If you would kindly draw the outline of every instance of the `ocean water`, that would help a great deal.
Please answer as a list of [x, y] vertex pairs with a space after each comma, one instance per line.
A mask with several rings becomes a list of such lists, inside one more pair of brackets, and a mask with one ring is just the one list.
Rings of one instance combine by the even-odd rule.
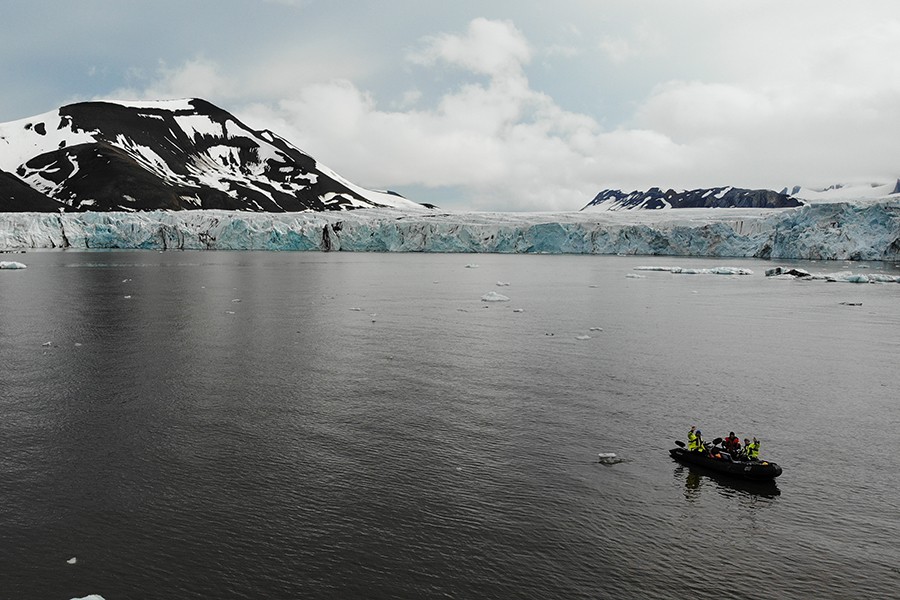
[[[770, 280], [763, 261], [635, 257], [218, 252], [45, 252], [15, 255], [28, 269], [0, 273], [0, 600], [62, 600], [100, 593], [106, 600], [243, 598], [664, 598], [731, 593], [756, 598], [890, 598], [900, 589], [900, 396], [900, 286]], [[667, 452], [696, 423], [708, 439], [729, 433], [761, 438], [762, 455], [785, 468], [775, 485], [747, 485], [701, 473], [674, 463]], [[755, 270], [751, 276], [692, 275], [632, 270], [640, 265], [739, 266]], [[811, 271], [899, 272], [895, 265], [794, 263]], [[480, 298], [493, 290], [511, 301], [485, 304]], [[599, 462], [598, 453], [616, 453], [612, 465]]]

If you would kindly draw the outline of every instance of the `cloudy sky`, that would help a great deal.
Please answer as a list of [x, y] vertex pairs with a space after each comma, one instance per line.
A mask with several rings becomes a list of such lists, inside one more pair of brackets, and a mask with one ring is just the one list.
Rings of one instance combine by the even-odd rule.
[[147, 99], [200, 96], [232, 112], [251, 127], [272, 129], [347, 178], [366, 187], [395, 190], [415, 200], [453, 209], [494, 210], [578, 210], [602, 189], [690, 188], [726, 185], [773, 188], [890, 181], [900, 175], [900, 1], [891, 0], [559, 0], [538, 3], [519, 0], [351, 0], [79, 0], [6, 2], [0, 38], [0, 122], [27, 117], [76, 101], [102, 98]]

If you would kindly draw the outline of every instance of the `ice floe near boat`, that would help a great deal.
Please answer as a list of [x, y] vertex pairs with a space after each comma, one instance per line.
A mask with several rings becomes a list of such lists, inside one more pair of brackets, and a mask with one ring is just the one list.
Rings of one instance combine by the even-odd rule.
[[481, 297], [481, 302], [506, 302], [510, 301], [510, 298], [502, 294], [497, 293], [492, 291], [485, 294]]

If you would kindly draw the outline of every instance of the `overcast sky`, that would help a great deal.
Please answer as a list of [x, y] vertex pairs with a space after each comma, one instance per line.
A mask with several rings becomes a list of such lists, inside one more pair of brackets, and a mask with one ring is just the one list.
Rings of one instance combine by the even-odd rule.
[[0, 122], [31, 116], [81, 99], [202, 97], [231, 112], [251, 127], [271, 129], [355, 183], [372, 188], [395, 190], [412, 199], [454, 209], [495, 210], [578, 210], [602, 189], [691, 188], [730, 185], [745, 187], [826, 186], [834, 183], [887, 182], [900, 176], [900, 0], [557, 0], [541, 3], [518, 0], [352, 0], [84, 0], [72, 1], [6, 1], [0, 31]]

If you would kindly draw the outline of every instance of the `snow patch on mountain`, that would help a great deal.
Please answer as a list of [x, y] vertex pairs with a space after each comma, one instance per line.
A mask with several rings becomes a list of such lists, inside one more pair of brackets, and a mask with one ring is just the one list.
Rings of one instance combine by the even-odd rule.
[[728, 186], [719, 188], [685, 190], [663, 189], [656, 187], [643, 191], [624, 192], [619, 190], [602, 190], [581, 210], [592, 211], [649, 210], [716, 208], [784, 208], [800, 206], [802, 202], [784, 193], [760, 189], [753, 190]]
[[[0, 125], [0, 210], [20, 210], [33, 204], [35, 210], [139, 210], [212, 208], [261, 211], [338, 210], [378, 207], [400, 208], [410, 211], [427, 209], [394, 193], [370, 190], [346, 180], [271, 131], [254, 131], [223, 110], [199, 99], [170, 101], [104, 101], [73, 104], [48, 113]], [[47, 197], [37, 203], [27, 188]]]
[[886, 199], [892, 196], [900, 196], [900, 178], [898, 180], [886, 183], [872, 183], [838, 184], [823, 188], [810, 188], [795, 186], [790, 189], [786, 188], [781, 192], [814, 203], [839, 202], [866, 200], [877, 200]]

